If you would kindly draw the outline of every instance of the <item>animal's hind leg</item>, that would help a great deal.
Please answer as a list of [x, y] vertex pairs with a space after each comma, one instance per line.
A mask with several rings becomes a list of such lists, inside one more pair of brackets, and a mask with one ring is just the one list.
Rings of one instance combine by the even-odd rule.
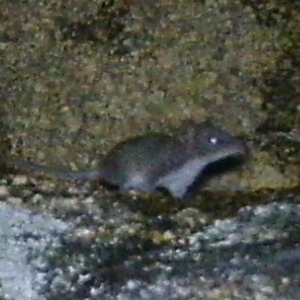
[[122, 186], [120, 188], [121, 191], [132, 191], [142, 192], [148, 194], [149, 194], [153, 193], [154, 189], [154, 185], [149, 182], [142, 176], [135, 176], [131, 178]]

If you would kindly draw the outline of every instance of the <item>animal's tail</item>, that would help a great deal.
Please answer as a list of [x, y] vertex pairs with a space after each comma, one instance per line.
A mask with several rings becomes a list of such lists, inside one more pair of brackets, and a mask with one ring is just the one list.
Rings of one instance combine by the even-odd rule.
[[96, 181], [101, 179], [103, 174], [104, 173], [100, 170], [83, 171], [61, 170], [44, 166], [28, 161], [23, 160], [16, 158], [9, 158], [4, 162], [6, 166], [10, 168], [28, 173], [29, 172], [40, 173], [47, 176], [52, 176], [57, 177], [64, 180], [73, 181]]

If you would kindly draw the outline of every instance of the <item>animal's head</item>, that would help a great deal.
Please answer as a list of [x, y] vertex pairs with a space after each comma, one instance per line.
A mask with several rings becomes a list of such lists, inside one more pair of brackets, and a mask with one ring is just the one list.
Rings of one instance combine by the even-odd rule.
[[202, 123], [198, 124], [194, 123], [191, 127], [188, 132], [188, 141], [192, 147], [197, 150], [198, 155], [207, 156], [212, 162], [221, 159], [228, 157], [240, 156], [244, 156], [247, 152], [247, 148], [244, 142], [228, 133], [224, 130], [208, 123]]

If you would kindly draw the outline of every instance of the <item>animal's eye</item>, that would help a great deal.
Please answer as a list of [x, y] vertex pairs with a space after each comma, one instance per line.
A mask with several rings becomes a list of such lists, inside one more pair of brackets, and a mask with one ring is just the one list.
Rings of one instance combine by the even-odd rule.
[[219, 141], [218, 138], [217, 138], [213, 136], [214, 137], [210, 137], [209, 139], [209, 143], [214, 145], [218, 144]]

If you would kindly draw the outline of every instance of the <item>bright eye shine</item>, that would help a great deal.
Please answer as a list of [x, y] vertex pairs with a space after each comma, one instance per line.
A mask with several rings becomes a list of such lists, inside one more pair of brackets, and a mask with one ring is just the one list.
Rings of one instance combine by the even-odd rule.
[[218, 139], [215, 137], [211, 137], [209, 140], [210, 143], [213, 144], [217, 144], [218, 143]]

